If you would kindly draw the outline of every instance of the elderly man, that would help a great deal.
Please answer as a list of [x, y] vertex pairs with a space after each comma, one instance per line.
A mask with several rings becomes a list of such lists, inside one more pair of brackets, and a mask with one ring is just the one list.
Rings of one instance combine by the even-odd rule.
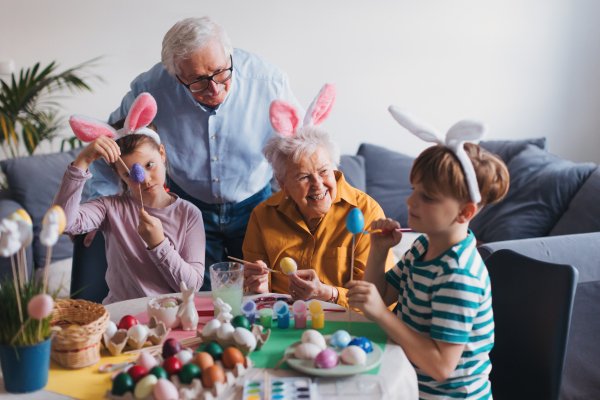
[[[149, 92], [157, 100], [158, 112], [154, 121], [166, 150], [170, 190], [198, 207], [202, 212], [206, 234], [206, 269], [203, 290], [210, 290], [209, 265], [225, 260], [226, 255], [242, 258], [242, 246], [250, 214], [254, 208], [271, 194], [270, 181], [272, 172], [261, 151], [272, 132], [269, 120], [269, 105], [274, 99], [281, 98], [297, 103], [290, 89], [287, 75], [274, 65], [254, 54], [233, 48], [225, 31], [209, 17], [187, 19], [177, 22], [165, 35], [162, 46], [162, 62], [134, 79], [120, 106], [109, 118], [110, 123], [125, 117], [135, 98], [142, 92]], [[102, 159], [92, 164], [92, 197], [118, 193], [118, 178]]]

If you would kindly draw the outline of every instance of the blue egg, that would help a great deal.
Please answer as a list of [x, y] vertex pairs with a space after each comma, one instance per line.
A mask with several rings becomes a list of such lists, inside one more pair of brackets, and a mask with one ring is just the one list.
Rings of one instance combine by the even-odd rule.
[[373, 347], [372, 342], [368, 339], [364, 337], [358, 337], [354, 339], [347, 345], [354, 345], [359, 347], [363, 349], [367, 354], [373, 351]]
[[343, 348], [347, 347], [352, 339], [350, 335], [347, 331], [343, 330], [337, 330], [331, 337], [330, 341], [330, 345], [335, 348]]
[[145, 171], [141, 165], [136, 163], [135, 163], [130, 170], [130, 177], [132, 181], [139, 184], [140, 183], [144, 181], [145, 177]]
[[363, 231], [364, 225], [364, 216], [360, 209], [354, 207], [350, 212], [347, 218], [346, 223], [348, 231], [354, 234], [357, 234]]

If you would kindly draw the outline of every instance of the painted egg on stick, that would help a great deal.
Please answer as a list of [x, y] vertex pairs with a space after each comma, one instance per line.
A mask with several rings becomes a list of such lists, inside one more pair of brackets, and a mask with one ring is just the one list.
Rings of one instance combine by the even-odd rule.
[[130, 179], [135, 183], [139, 184], [143, 182], [145, 178], [145, 171], [141, 165], [136, 163], [131, 167], [130, 172]]
[[27, 309], [28, 313], [30, 317], [37, 320], [41, 320], [47, 318], [52, 312], [54, 305], [54, 300], [50, 295], [46, 294], [38, 294], [31, 298], [28, 304]]
[[364, 227], [364, 216], [361, 210], [357, 208], [355, 208], [350, 211], [346, 220], [347, 230], [353, 234], [357, 234], [362, 232]]

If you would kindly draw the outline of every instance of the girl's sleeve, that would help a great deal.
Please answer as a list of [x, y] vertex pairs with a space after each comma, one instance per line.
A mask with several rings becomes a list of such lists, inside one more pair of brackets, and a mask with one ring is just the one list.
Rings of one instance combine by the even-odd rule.
[[62, 207], [66, 215], [67, 224], [66, 225], [65, 233], [74, 235], [86, 233], [100, 228], [106, 217], [106, 209], [105, 200], [101, 198], [97, 198], [80, 205], [82, 193], [85, 183], [93, 176], [88, 172], [84, 171], [70, 164], [67, 168], [52, 204]]
[[186, 234], [180, 251], [177, 251], [167, 236], [161, 244], [151, 250], [147, 250], [150, 257], [157, 267], [168, 284], [176, 292], [180, 292], [180, 281], [186, 282], [187, 287], [195, 287], [198, 291], [203, 284], [205, 267], [205, 254], [206, 240], [204, 227], [201, 213], [196, 207], [191, 207], [187, 209], [187, 218], [181, 218], [182, 224], [185, 220], [186, 226]]

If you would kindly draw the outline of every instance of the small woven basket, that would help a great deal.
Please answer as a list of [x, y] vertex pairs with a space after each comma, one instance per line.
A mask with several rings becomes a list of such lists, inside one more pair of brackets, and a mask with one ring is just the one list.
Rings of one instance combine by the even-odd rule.
[[[100, 362], [100, 343], [101, 337], [108, 327], [110, 313], [102, 305], [88, 301], [67, 299], [57, 302], [52, 313], [51, 327], [57, 326], [63, 328], [54, 334], [51, 347], [51, 358], [62, 366], [69, 368], [82, 368]], [[75, 328], [71, 325], [80, 325]]]

